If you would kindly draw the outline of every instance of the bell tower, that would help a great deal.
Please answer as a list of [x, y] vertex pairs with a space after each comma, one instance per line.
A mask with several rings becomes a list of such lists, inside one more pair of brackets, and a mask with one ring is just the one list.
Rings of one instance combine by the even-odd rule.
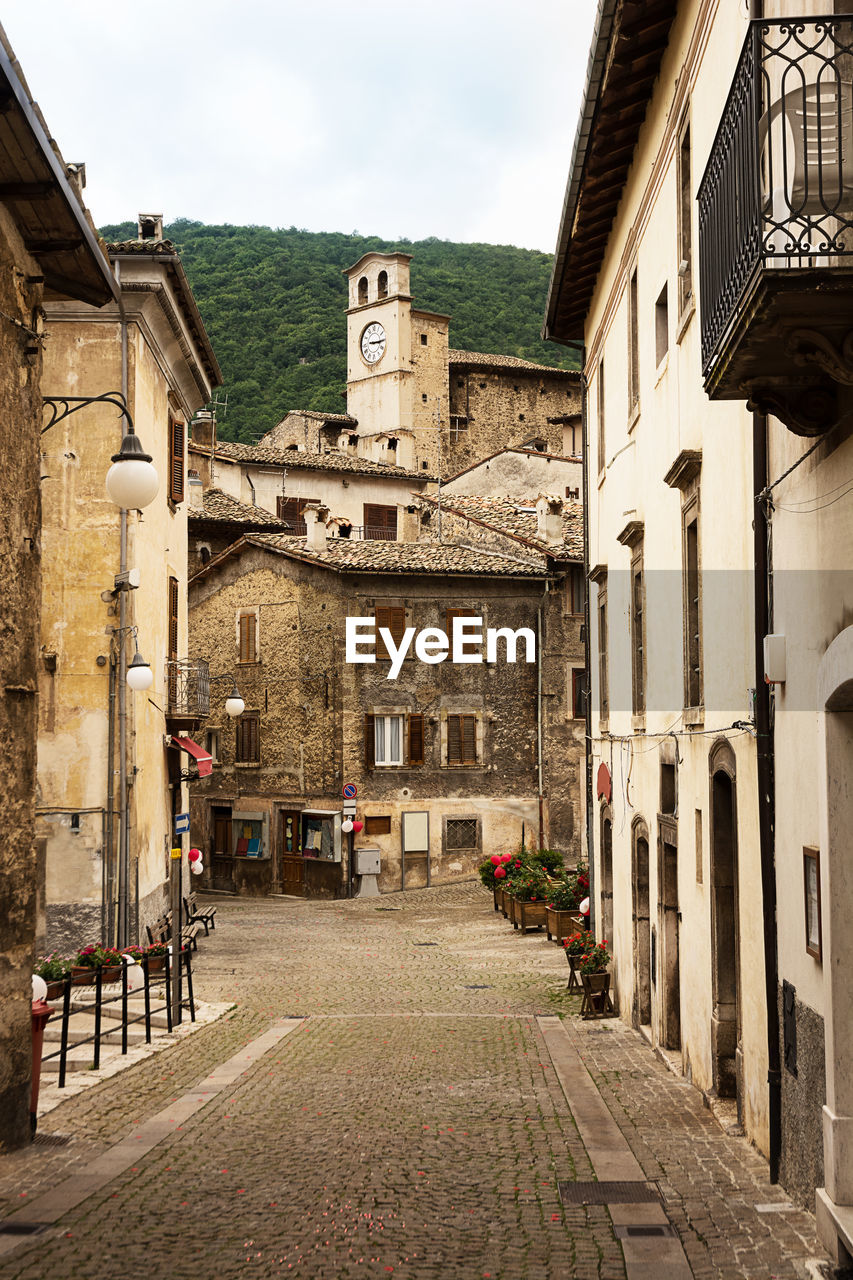
[[385, 254], [370, 252], [343, 273], [348, 277], [347, 412], [358, 420], [360, 436], [371, 436], [383, 431], [395, 431], [412, 425], [412, 300], [410, 292], [410, 255], [401, 253]]

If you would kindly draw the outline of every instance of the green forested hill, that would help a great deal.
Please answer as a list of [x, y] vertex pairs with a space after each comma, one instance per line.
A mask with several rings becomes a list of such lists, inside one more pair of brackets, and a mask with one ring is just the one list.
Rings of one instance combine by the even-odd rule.
[[[573, 367], [572, 352], [539, 339], [551, 263], [551, 255], [512, 247], [430, 240], [391, 242], [372, 237], [253, 226], [207, 225], [181, 218], [164, 230], [178, 249], [220, 363], [228, 396], [228, 412], [219, 425], [222, 437], [246, 441], [259, 437], [293, 407], [343, 413], [346, 376], [346, 281], [341, 272], [370, 250], [412, 253], [412, 291], [416, 307], [450, 314], [450, 347], [512, 355], [559, 367]], [[135, 237], [135, 223], [102, 227], [105, 240]]]

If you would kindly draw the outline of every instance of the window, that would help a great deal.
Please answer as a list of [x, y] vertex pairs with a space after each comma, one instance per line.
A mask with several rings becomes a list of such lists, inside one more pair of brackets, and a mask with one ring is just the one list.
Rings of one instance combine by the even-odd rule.
[[668, 350], [668, 287], [665, 283], [655, 305], [655, 334], [656, 366], [660, 366]]
[[377, 836], [391, 834], [391, 817], [390, 816], [366, 816], [365, 821], [365, 836]]
[[[466, 619], [477, 618], [482, 616], [479, 610], [472, 607], [466, 608], [449, 608], [445, 610], [444, 629], [452, 645], [453, 627], [454, 619]], [[461, 651], [463, 656], [468, 656], [478, 653], [477, 642], [469, 640], [462, 645]]]
[[428, 338], [427, 334], [423, 333], [420, 336], [421, 345], [426, 346], [428, 342]]
[[703, 815], [702, 810], [697, 808], [695, 811], [695, 866], [696, 884], [703, 884]]
[[210, 729], [205, 732], [205, 748], [215, 764], [219, 762], [219, 730]]
[[178, 699], [178, 686], [177, 667], [179, 632], [179, 592], [178, 579], [169, 576], [168, 583], [168, 633], [167, 637], [168, 687], [168, 704], [172, 709], [176, 706]]
[[390, 713], [369, 713], [365, 716], [364, 731], [365, 764], [369, 768], [409, 765], [416, 766], [424, 764], [424, 716], [420, 713]]
[[185, 424], [170, 417], [169, 422], [170, 456], [169, 461], [169, 498], [174, 503], [181, 503], [184, 499], [185, 430]]
[[582, 421], [578, 418], [562, 425], [563, 454], [571, 457], [582, 457]]
[[257, 614], [254, 610], [247, 612], [241, 612], [238, 616], [238, 663], [253, 663], [258, 660], [257, 647]]
[[631, 569], [631, 627], [632, 649], [632, 691], [633, 711], [635, 715], [642, 715], [645, 711], [644, 596], [644, 582], [642, 548], [642, 543], [634, 552]]
[[447, 752], [446, 761], [448, 765], [469, 765], [478, 763], [477, 750], [477, 716], [472, 714], [458, 715], [447, 715]]
[[673, 763], [660, 762], [660, 814], [675, 815], [677, 811], [677, 766]]
[[363, 305], [367, 303], [368, 299], [368, 282], [366, 277], [361, 277], [358, 283], [358, 304]]
[[363, 510], [364, 538], [370, 540], [396, 540], [397, 534], [397, 506], [387, 506], [376, 504], [364, 504]]
[[586, 698], [587, 692], [586, 671], [582, 668], [574, 668], [571, 672], [571, 714], [573, 719], [585, 719], [586, 713]]
[[680, 140], [678, 155], [678, 243], [679, 263], [678, 268], [679, 290], [679, 315], [683, 314], [693, 302], [692, 279], [692, 240], [691, 219], [692, 213], [691, 190], [691, 146], [689, 125], [685, 125]]
[[277, 517], [289, 525], [287, 535], [303, 537], [307, 535], [307, 526], [303, 516], [304, 510], [309, 503], [319, 501], [312, 498], [298, 498], [279, 495], [276, 502]]
[[806, 952], [818, 961], [822, 960], [821, 896], [819, 848], [810, 846], [803, 846]]
[[378, 290], [377, 295], [380, 300], [388, 297], [388, 276], [386, 271], [382, 270], [378, 275], [377, 282]]
[[255, 713], [245, 713], [236, 721], [236, 741], [235, 760], [240, 763], [259, 763], [260, 759], [259, 732], [259, 715]]
[[478, 849], [479, 839], [479, 820], [475, 818], [446, 818], [446, 851], [472, 851]]
[[568, 614], [575, 616], [580, 616], [584, 615], [585, 597], [585, 581], [583, 565], [572, 565], [566, 579], [566, 601]]
[[630, 275], [628, 294], [629, 352], [629, 417], [633, 418], [639, 408], [639, 330], [638, 307], [638, 277], [636, 267]]
[[685, 708], [696, 708], [702, 706], [701, 621], [700, 577], [698, 519], [698, 501], [688, 505], [683, 514], [683, 572], [684, 688]]
[[566, 486], [566, 498], [572, 500], [579, 500], [580, 492], [579, 487], [574, 487]]
[[376, 654], [378, 658], [391, 658], [379, 633], [382, 628], [387, 629], [391, 634], [395, 647], [398, 647], [403, 637], [406, 627], [406, 612], [403, 606], [396, 607], [377, 607], [374, 612], [376, 639]]
[[428, 397], [427, 393], [422, 393], [422, 403], [426, 404], [428, 401]]
[[605, 370], [603, 357], [599, 362], [597, 380], [597, 459], [598, 475], [603, 476], [605, 469], [605, 448], [606, 444], [605, 435]]

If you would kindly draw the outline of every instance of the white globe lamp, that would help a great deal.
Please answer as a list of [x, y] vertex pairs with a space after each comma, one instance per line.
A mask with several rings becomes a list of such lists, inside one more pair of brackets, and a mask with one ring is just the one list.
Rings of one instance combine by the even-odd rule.
[[144, 691], [150, 689], [153, 684], [153, 673], [150, 666], [144, 659], [137, 650], [128, 668], [126, 677], [128, 686], [135, 691]]
[[120, 508], [131, 510], [144, 508], [151, 503], [156, 496], [159, 488], [159, 478], [153, 465], [151, 455], [146, 454], [136, 434], [128, 432], [123, 438], [119, 453], [112, 456], [112, 465], [107, 473], [106, 486], [108, 497]]

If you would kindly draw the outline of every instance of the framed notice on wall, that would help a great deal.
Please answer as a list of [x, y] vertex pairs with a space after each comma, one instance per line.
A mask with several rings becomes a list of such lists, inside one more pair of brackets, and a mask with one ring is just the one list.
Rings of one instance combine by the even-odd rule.
[[406, 889], [406, 880], [407, 860], [412, 861], [422, 869], [426, 858], [426, 883], [428, 887], [431, 883], [431, 869], [429, 851], [429, 811], [414, 812], [404, 811], [401, 816], [401, 888]]
[[803, 850], [804, 880], [804, 897], [806, 948], [807, 953], [819, 961], [822, 959], [821, 920], [821, 902], [819, 848], [804, 845]]

